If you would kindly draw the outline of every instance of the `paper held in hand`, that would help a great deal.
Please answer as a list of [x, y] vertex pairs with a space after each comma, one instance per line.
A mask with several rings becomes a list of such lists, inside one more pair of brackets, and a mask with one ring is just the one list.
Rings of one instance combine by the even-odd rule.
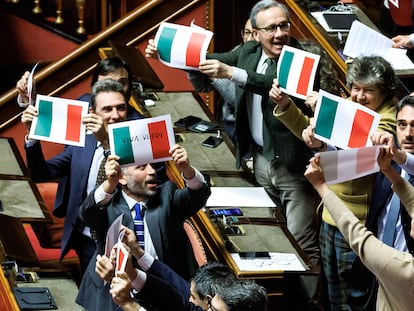
[[381, 56], [389, 62], [395, 70], [410, 70], [414, 69], [414, 63], [408, 58], [406, 49], [392, 48], [392, 40], [362, 23], [358, 21], [354, 21], [352, 25], [344, 47], [343, 54], [349, 57], [355, 58], [361, 56], [370, 56], [374, 55]]

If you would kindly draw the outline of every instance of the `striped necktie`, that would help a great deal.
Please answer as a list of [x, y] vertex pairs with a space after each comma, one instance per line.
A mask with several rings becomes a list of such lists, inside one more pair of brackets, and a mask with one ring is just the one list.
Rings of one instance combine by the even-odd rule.
[[144, 249], [144, 226], [143, 217], [141, 213], [141, 205], [140, 203], [136, 203], [134, 206], [135, 213], [134, 222], [134, 227], [138, 243], [141, 248]]

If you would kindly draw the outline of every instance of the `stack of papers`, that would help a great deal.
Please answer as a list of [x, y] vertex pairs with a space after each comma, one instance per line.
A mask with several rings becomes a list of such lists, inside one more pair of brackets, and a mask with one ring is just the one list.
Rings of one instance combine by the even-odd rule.
[[406, 54], [408, 50], [396, 48], [392, 48], [392, 40], [362, 23], [358, 21], [354, 21], [349, 32], [343, 52], [346, 56], [354, 58], [361, 56], [374, 56], [372, 55], [380, 56], [387, 60], [395, 70], [410, 70], [414, 69], [414, 65]]

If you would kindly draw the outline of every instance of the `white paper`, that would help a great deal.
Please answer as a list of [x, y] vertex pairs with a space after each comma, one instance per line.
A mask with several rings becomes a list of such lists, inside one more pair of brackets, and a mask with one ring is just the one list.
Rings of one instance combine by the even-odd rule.
[[380, 56], [387, 60], [395, 70], [405, 70], [414, 69], [414, 65], [406, 54], [407, 50], [404, 49], [392, 48], [392, 40], [380, 33], [358, 21], [354, 21], [352, 25], [344, 47], [343, 54], [350, 57], [355, 58], [361, 56], [374, 56], [372, 55]]
[[270, 259], [261, 258], [247, 259], [241, 259], [238, 253], [232, 253], [231, 255], [238, 267], [242, 271], [270, 271], [274, 270], [281, 271], [306, 271], [305, 267], [302, 264], [295, 254], [291, 253], [283, 253], [269, 252]]
[[123, 214], [121, 214], [115, 219], [108, 229], [106, 237], [105, 254], [108, 258], [110, 258], [110, 254], [113, 247], [116, 243], [118, 239], [122, 226], [122, 222]]
[[224, 206], [252, 207], [274, 207], [276, 206], [264, 189], [263, 187], [211, 187], [211, 194], [206, 204], [207, 207]]

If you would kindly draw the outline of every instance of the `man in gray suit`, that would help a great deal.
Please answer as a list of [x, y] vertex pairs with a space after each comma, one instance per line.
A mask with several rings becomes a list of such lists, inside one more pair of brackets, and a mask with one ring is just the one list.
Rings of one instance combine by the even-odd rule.
[[76, 302], [84, 307], [89, 311], [98, 310], [116, 310], [117, 306], [113, 303], [109, 290], [109, 283], [105, 285], [103, 281], [95, 271], [96, 267], [96, 256], [104, 253], [106, 234], [109, 226], [119, 215], [123, 214], [122, 222], [124, 226], [134, 230], [134, 223], [133, 219], [136, 213], [133, 206], [138, 202], [141, 206], [141, 212], [145, 211], [143, 218], [144, 224], [144, 243], [145, 251], [167, 264], [188, 281], [198, 267], [195, 260], [190, 243], [183, 227], [184, 220], [196, 214], [198, 210], [204, 206], [211, 192], [210, 186], [202, 174], [190, 165], [186, 151], [181, 145], [176, 145], [171, 148], [170, 153], [176, 166], [181, 173], [187, 185], [184, 189], [178, 189], [175, 183], [168, 181], [158, 186], [156, 182], [156, 171], [151, 164], [126, 166], [121, 168], [118, 162], [119, 157], [115, 155], [110, 155], [105, 165], [105, 171], [107, 179], [88, 196], [81, 206], [81, 217], [94, 231], [97, 244], [97, 251], [90, 263], [81, 284]]

